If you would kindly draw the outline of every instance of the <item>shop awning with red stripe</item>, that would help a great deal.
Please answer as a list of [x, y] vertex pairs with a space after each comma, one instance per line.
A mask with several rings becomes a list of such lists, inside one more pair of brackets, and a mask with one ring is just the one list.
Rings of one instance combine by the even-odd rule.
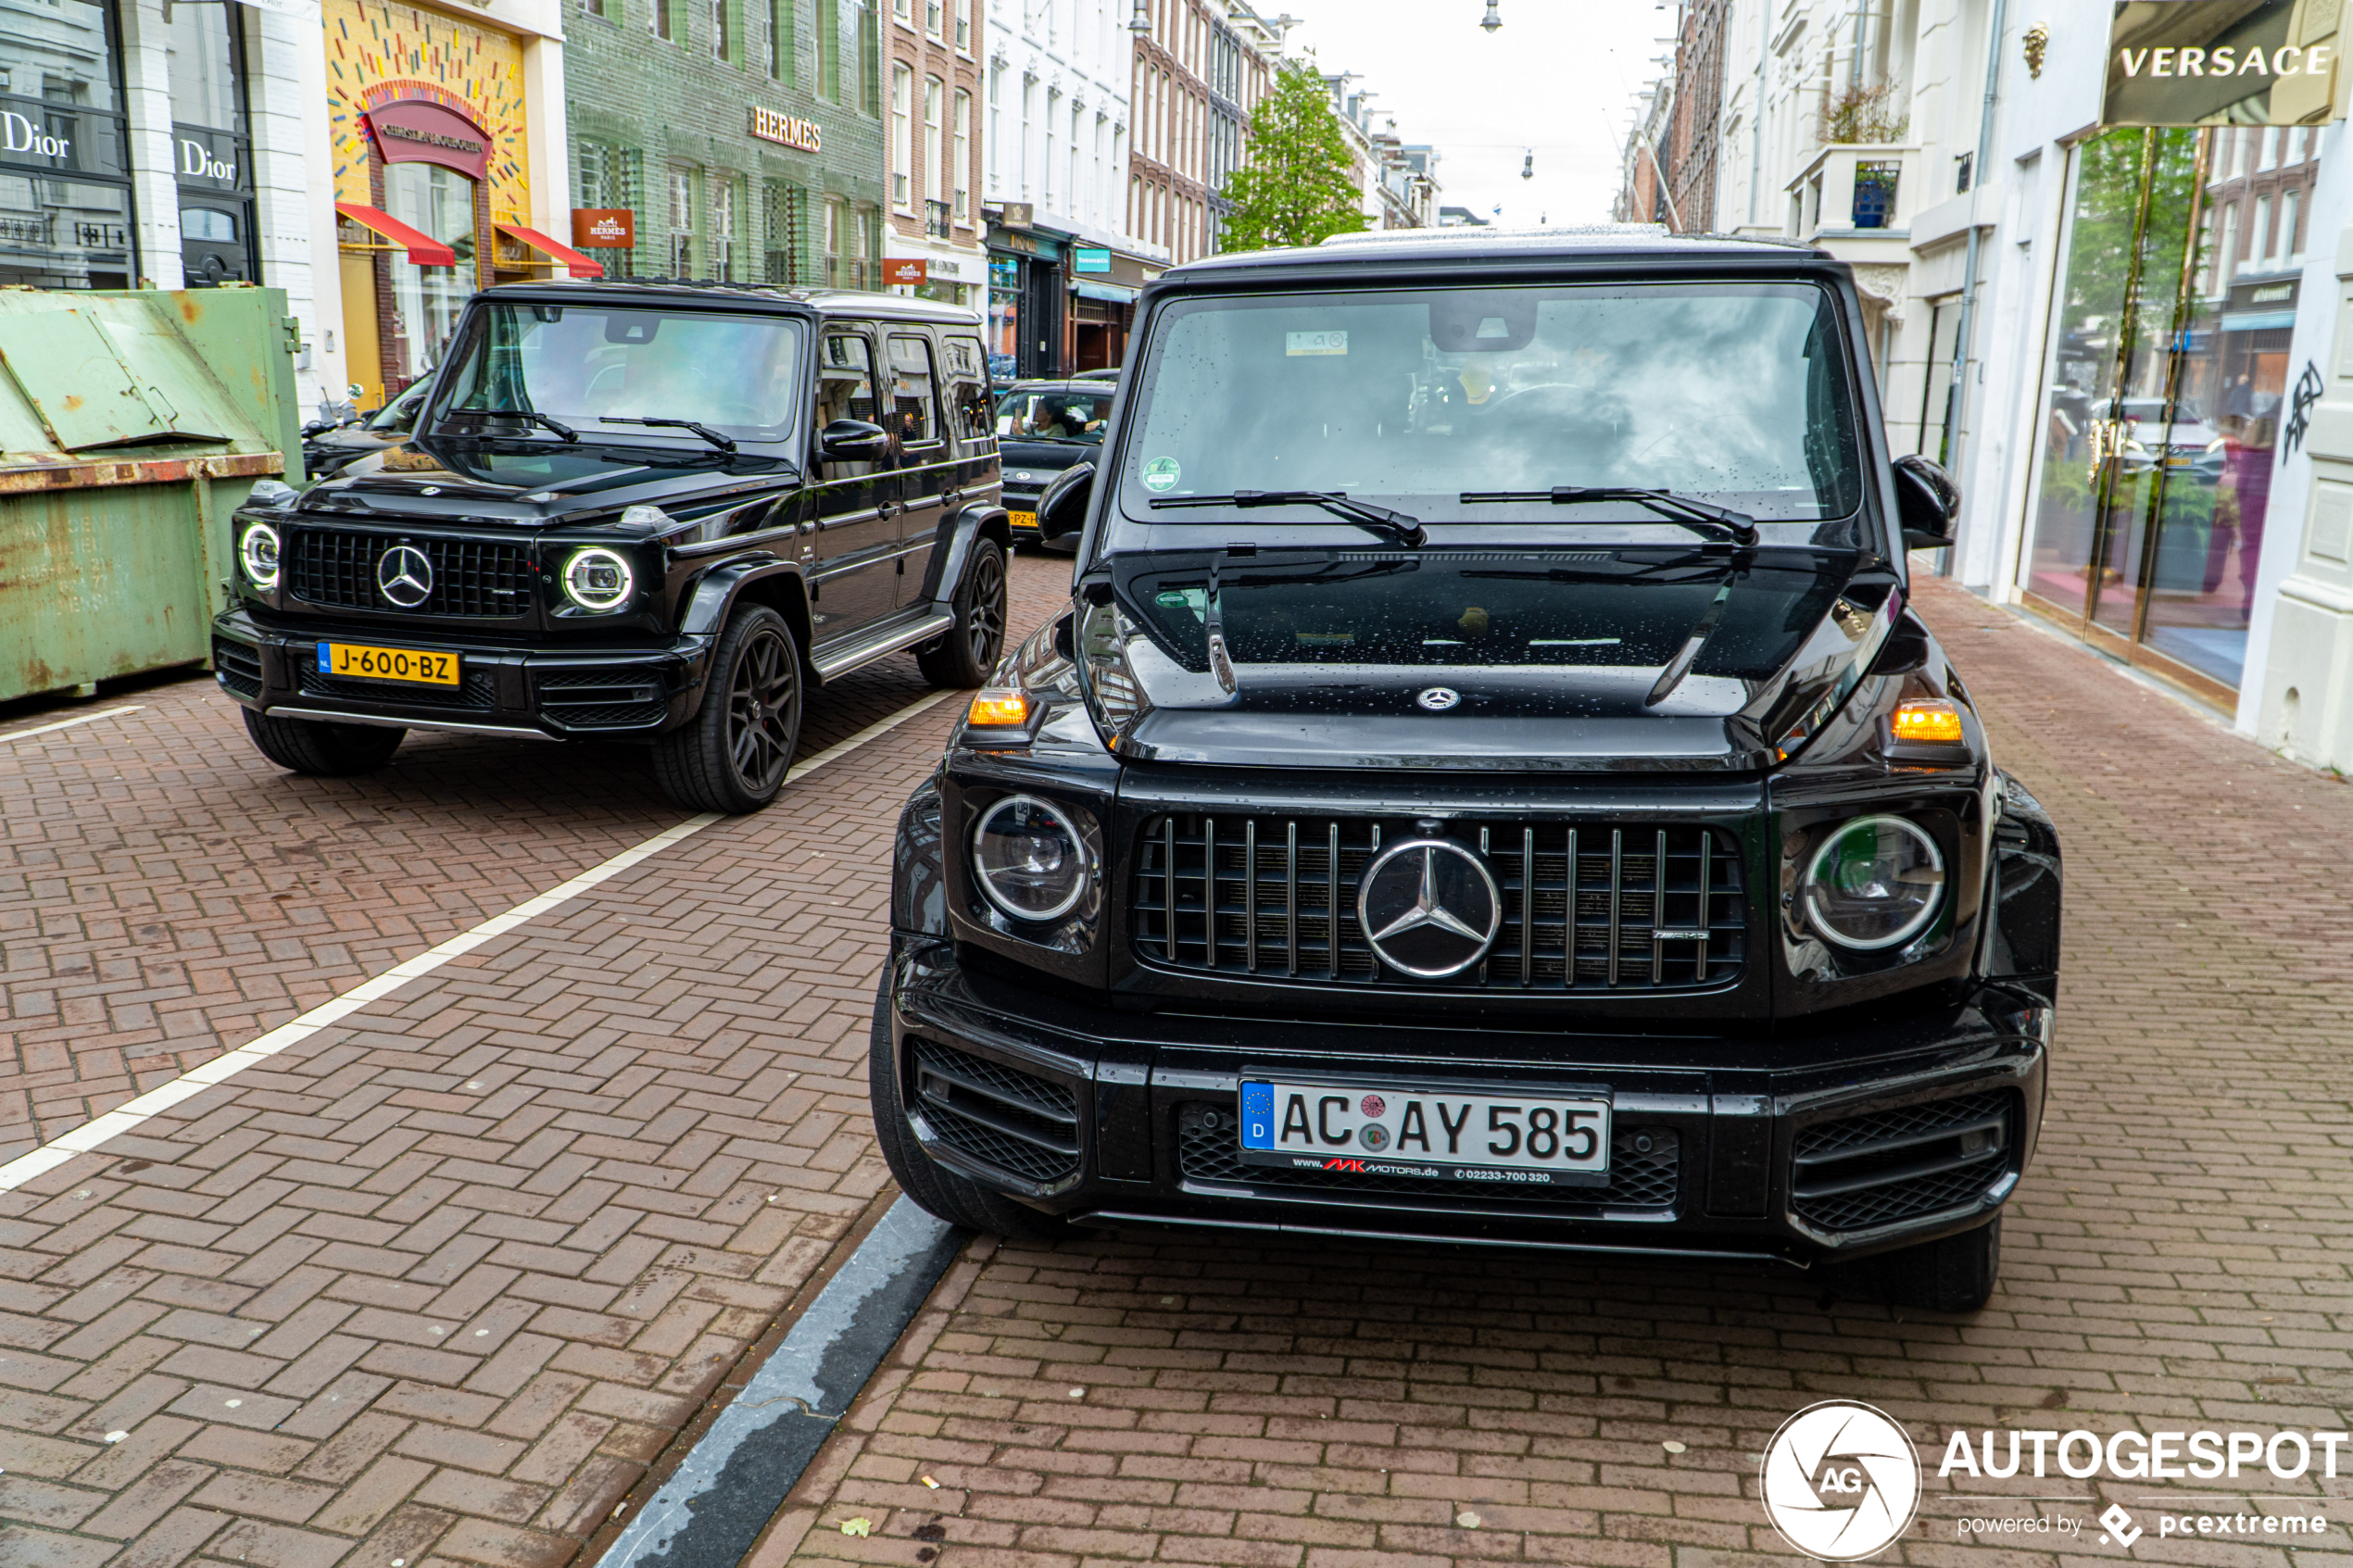
[[596, 279], [603, 276], [603, 268], [599, 263], [538, 232], [518, 224], [495, 221], [494, 226], [497, 232], [527, 247], [538, 251], [568, 268], [574, 279]]
[[375, 208], [359, 203], [337, 201], [334, 205], [337, 214], [369, 230], [404, 249], [409, 260], [417, 266], [455, 267], [459, 258], [451, 247]]

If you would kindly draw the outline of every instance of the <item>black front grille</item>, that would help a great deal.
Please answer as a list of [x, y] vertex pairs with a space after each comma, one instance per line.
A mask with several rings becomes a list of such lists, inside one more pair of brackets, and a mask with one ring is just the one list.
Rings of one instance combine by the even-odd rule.
[[[531, 608], [531, 564], [526, 550], [515, 544], [419, 535], [409, 537], [333, 530], [298, 529], [293, 531], [286, 548], [286, 578], [290, 593], [306, 602], [337, 608], [449, 617], [513, 618]], [[377, 587], [377, 566], [384, 553], [405, 541], [424, 553], [432, 571], [431, 591], [422, 605], [398, 607], [383, 597]]]
[[1994, 1091], [1884, 1111], [1807, 1128], [1796, 1138], [1791, 1204], [1796, 1215], [1827, 1231], [1859, 1230], [1974, 1204], [2009, 1168], [2011, 1095]]
[[251, 698], [259, 698], [263, 688], [262, 670], [258, 649], [217, 637], [211, 644], [217, 681], [227, 691]]
[[460, 684], [454, 687], [399, 682], [336, 677], [305, 667], [298, 679], [301, 695], [356, 702], [486, 711], [495, 707], [495, 679], [489, 668], [461, 664]]
[[1729, 837], [1705, 827], [1518, 821], [1449, 826], [1446, 835], [1480, 852], [1504, 896], [1503, 924], [1484, 961], [1461, 975], [1435, 982], [1415, 981], [1381, 963], [1365, 939], [1355, 908], [1358, 880], [1383, 843], [1422, 834], [1412, 821], [1173, 814], [1151, 819], [1141, 833], [1131, 886], [1132, 939], [1144, 961], [1176, 969], [1342, 985], [1401, 984], [1543, 991], [1683, 991], [1727, 985], [1742, 972], [1746, 930], [1741, 863]]
[[633, 729], [661, 722], [669, 710], [658, 672], [645, 666], [596, 666], [541, 670], [534, 672], [542, 716], [568, 729]]
[[1235, 1119], [1231, 1109], [1196, 1104], [1179, 1108], [1177, 1154], [1180, 1173], [1188, 1182], [1344, 1195], [1436, 1197], [1483, 1206], [1497, 1200], [1521, 1204], [1618, 1209], [1666, 1209], [1674, 1205], [1680, 1183], [1680, 1137], [1674, 1129], [1619, 1126], [1613, 1135], [1610, 1181], [1606, 1186], [1515, 1185], [1442, 1178], [1376, 1176], [1244, 1164], [1239, 1156]]
[[912, 1041], [915, 1100], [935, 1136], [971, 1158], [1041, 1185], [1062, 1179], [1078, 1171], [1079, 1148], [1076, 1094], [1062, 1085], [926, 1040]]

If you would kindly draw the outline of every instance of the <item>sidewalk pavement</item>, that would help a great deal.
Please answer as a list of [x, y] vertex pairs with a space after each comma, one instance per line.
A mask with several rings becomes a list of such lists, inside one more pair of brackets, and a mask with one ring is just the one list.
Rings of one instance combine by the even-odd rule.
[[[767, 812], [717, 825], [14, 1193], [0, 1194], [0, 1562], [10, 1568], [164, 1568], [186, 1561], [280, 1568], [442, 1562], [552, 1568], [573, 1554], [887, 1187], [865, 1120], [864, 1040], [885, 937], [890, 837], [900, 802], [933, 764], [957, 709], [951, 699], [796, 784]], [[419, 735], [381, 775], [340, 782], [289, 778], [254, 755], [228, 702], [195, 682], [151, 693], [145, 712], [0, 746], [6, 837], [0, 905], [9, 958], [4, 1088], [22, 1106], [13, 1155], [280, 1022], [678, 822], [631, 754]], [[928, 694], [903, 657], [811, 700], [805, 756]], [[1066, 558], [1015, 562], [1013, 624], [1027, 627], [1068, 588]]]

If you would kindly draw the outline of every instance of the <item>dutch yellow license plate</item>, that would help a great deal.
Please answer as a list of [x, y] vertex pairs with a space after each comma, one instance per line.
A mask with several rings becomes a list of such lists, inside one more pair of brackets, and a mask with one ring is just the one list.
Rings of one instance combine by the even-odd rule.
[[323, 642], [317, 646], [318, 668], [321, 673], [348, 678], [363, 678], [447, 686], [460, 684], [459, 659], [456, 653]]
[[1036, 529], [1039, 526], [1037, 514], [1031, 511], [1009, 510], [1008, 515], [1010, 526], [1016, 528]]

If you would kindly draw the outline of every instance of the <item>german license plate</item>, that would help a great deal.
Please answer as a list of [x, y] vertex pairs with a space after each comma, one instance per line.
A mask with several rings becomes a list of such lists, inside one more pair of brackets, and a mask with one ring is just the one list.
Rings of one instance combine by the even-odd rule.
[[1037, 529], [1039, 525], [1037, 514], [1033, 511], [1008, 510], [1009, 525], [1015, 528]]
[[456, 653], [323, 642], [317, 646], [318, 670], [323, 674], [455, 687], [460, 684], [459, 659]]
[[1380, 1087], [1246, 1081], [1240, 1085], [1239, 1153], [1245, 1163], [1390, 1176], [1412, 1176], [1509, 1185], [1604, 1185], [1608, 1180], [1611, 1105], [1606, 1098], [1567, 1098], [1522, 1095], [1478, 1095]]

